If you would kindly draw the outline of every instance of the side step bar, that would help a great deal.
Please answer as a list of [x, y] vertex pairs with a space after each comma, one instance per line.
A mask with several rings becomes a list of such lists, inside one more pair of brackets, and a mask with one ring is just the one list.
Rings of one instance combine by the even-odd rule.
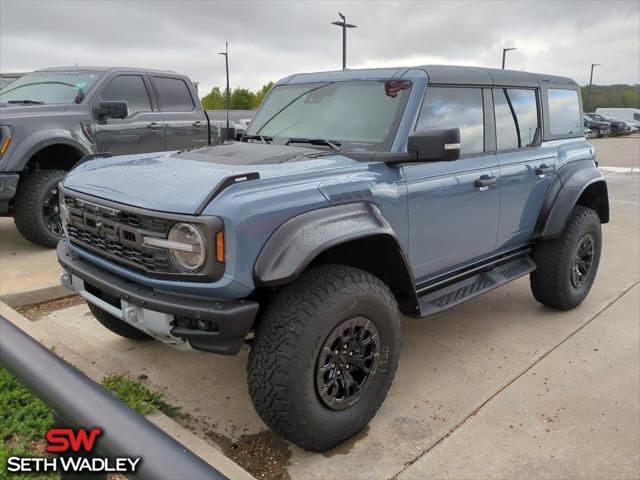
[[497, 266], [488, 271], [484, 271], [431, 292], [419, 297], [419, 304], [422, 317], [438, 313], [465, 301], [510, 282], [535, 270], [536, 266], [529, 256], [525, 255]]

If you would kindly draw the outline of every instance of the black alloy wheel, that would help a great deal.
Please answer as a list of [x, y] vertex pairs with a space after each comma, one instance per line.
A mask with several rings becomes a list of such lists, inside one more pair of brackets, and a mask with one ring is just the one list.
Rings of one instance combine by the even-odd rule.
[[591, 234], [587, 233], [578, 241], [571, 270], [571, 282], [574, 288], [581, 288], [588, 277], [590, 273], [593, 262], [595, 249], [595, 242], [593, 237]]
[[374, 324], [364, 317], [356, 317], [345, 321], [336, 327], [330, 334], [324, 343], [319, 353], [316, 370], [316, 386], [318, 394], [325, 405], [334, 410], [342, 410], [354, 404], [368, 388], [376, 373], [379, 361], [379, 343], [378, 332]]
[[60, 215], [59, 198], [58, 186], [53, 187], [44, 198], [42, 209], [42, 217], [47, 228], [54, 236], [61, 237], [63, 234], [63, 227]]

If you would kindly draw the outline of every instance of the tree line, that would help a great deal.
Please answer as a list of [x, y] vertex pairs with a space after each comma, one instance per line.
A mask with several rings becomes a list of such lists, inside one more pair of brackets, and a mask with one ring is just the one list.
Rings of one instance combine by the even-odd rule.
[[[625, 84], [618, 84], [616, 85], [592, 85], [591, 92], [591, 98], [589, 110], [594, 111], [598, 108], [640, 108], [640, 84], [631, 85]], [[588, 85], [581, 87], [582, 100], [585, 110], [587, 109], [588, 91]]]
[[[273, 86], [273, 82], [269, 82], [254, 92], [244, 88], [237, 87], [231, 91], [230, 100], [230, 109], [247, 110], [256, 109]], [[217, 86], [212, 88], [211, 92], [202, 98], [201, 101], [203, 108], [209, 110], [226, 109], [226, 90]]]
[[[614, 85], [593, 85], [591, 91], [590, 110], [594, 112], [596, 108], [605, 107], [623, 107], [640, 108], [640, 84], [631, 85], [625, 84], [618, 84]], [[249, 110], [256, 109], [273, 86], [273, 82], [269, 82], [256, 91], [238, 87], [231, 91], [230, 104], [231, 109]], [[201, 102], [204, 109], [226, 109], [226, 89], [215, 86], [210, 93], [202, 98]], [[582, 86], [581, 90], [584, 109], [587, 109], [588, 86]]]

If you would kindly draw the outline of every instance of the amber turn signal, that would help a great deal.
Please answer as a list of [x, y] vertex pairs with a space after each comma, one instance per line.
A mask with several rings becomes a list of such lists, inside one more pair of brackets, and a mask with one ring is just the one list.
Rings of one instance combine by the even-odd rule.
[[215, 257], [217, 262], [224, 263], [225, 261], [225, 243], [224, 232], [220, 231], [215, 235], [216, 241], [216, 255]]
[[4, 155], [5, 153], [8, 149], [11, 143], [12, 139], [12, 137], [8, 137], [4, 139], [0, 145], [0, 155]]

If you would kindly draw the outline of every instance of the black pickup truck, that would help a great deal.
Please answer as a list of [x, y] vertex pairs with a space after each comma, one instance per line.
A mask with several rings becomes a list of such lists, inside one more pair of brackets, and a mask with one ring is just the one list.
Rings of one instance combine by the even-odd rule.
[[58, 182], [86, 155], [129, 154], [170, 151], [219, 143], [225, 122], [213, 122], [202, 108], [195, 89], [188, 77], [167, 71], [108, 67], [60, 67], [40, 70], [24, 75], [0, 91], [0, 216], [13, 216], [18, 229], [27, 240], [43, 246], [55, 247], [62, 233], [57, 197]]

